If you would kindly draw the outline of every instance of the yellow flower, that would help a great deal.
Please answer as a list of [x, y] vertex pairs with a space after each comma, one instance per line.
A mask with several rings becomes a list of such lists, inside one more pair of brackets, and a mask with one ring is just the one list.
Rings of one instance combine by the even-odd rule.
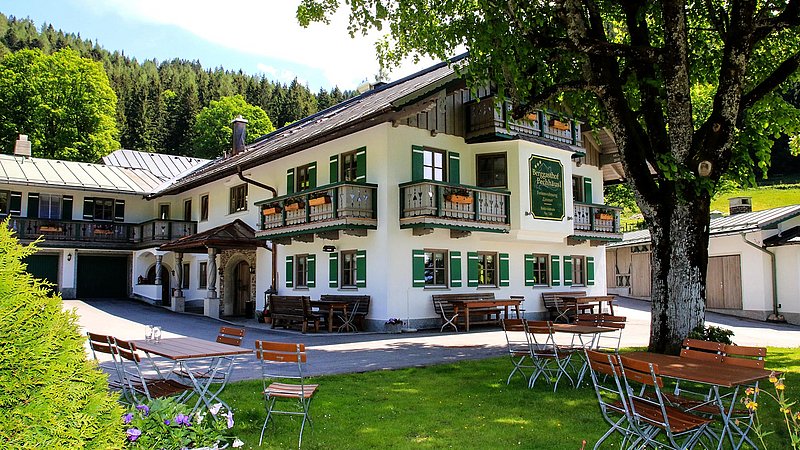
[[745, 394], [749, 396], [749, 395], [753, 395], [754, 391], [755, 392], [753, 388], [752, 387], [748, 387], [745, 391]]
[[800, 420], [800, 412], [798, 412], [797, 414], [796, 412], [795, 418], [798, 420]]
[[757, 402], [751, 401], [750, 401], [745, 405], [748, 410], [753, 411], [757, 410], [758, 405]]
[[778, 379], [773, 375], [772, 375], [769, 377], [769, 381], [774, 384], [775, 383], [777, 383]]
[[775, 389], [778, 390], [784, 390], [785, 388], [785, 384], [784, 386], [783, 380], [779, 380], [775, 385]]
[[787, 407], [780, 407], [780, 412], [786, 414], [791, 414], [791, 410]]

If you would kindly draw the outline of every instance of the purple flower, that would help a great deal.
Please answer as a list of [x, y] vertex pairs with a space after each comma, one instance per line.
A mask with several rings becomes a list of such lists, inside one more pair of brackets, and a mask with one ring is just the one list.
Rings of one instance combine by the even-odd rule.
[[132, 421], [133, 417], [133, 413], [128, 413], [123, 416], [123, 422], [124, 424], [128, 424]]
[[147, 415], [148, 417], [150, 409], [147, 405], [143, 404], [142, 405], [138, 405], [137, 404], [136, 409], [142, 411], [146, 417]]
[[126, 432], [128, 440], [132, 441], [136, 441], [139, 437], [142, 434], [140, 430], [136, 428], [130, 428], [126, 430]]
[[165, 419], [164, 422], [165, 425], [170, 425], [171, 423], [172, 422], [168, 419]]
[[177, 425], [182, 425], [187, 427], [191, 426], [191, 424], [189, 420], [189, 416], [182, 414], [178, 414], [174, 419], [174, 423]]
[[227, 428], [229, 429], [233, 427], [234, 423], [233, 417], [233, 413], [232, 411], [228, 411], [224, 416], [226, 417], [227, 421]]

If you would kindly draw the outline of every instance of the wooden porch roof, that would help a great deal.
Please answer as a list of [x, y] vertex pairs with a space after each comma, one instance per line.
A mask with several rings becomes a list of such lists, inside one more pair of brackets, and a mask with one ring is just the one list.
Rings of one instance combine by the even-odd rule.
[[171, 251], [185, 253], [206, 253], [208, 248], [227, 249], [253, 249], [261, 247], [265, 247], [265, 241], [256, 239], [255, 234], [255, 230], [238, 218], [235, 221], [192, 235], [180, 238], [174, 241], [164, 244], [159, 247], [160, 250]]

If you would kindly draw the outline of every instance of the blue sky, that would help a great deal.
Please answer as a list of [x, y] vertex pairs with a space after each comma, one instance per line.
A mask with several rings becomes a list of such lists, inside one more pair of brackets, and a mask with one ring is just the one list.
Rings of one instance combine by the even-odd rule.
[[[378, 71], [374, 50], [375, 35], [351, 40], [346, 31], [346, 15], [338, 14], [330, 25], [314, 24], [307, 30], [299, 26], [294, 15], [298, 0], [241, 0], [224, 2], [200, 0], [0, 0], [0, 12], [18, 17], [29, 17], [39, 26], [44, 22], [50, 23], [57, 29], [80, 34], [82, 38], [95, 40], [106, 49], [124, 51], [126, 55], [142, 59], [155, 58], [159, 60], [178, 58], [197, 60], [206, 68], [221, 66], [229, 70], [242, 70], [250, 74], [263, 73], [272, 80], [289, 83], [295, 76], [314, 90], [323, 87], [327, 89], [337, 85], [343, 89], [352, 89], [365, 80], [372, 80]], [[396, 79], [429, 65], [431, 60], [418, 65], [406, 64], [390, 73], [390, 79]]]

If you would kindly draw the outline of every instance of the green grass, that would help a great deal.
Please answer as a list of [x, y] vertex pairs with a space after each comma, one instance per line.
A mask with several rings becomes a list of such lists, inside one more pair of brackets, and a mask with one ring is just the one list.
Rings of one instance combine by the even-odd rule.
[[796, 204], [800, 204], [800, 184], [780, 184], [749, 189], [740, 189], [724, 193], [719, 195], [712, 200], [711, 206], [711, 210], [717, 210], [722, 211], [726, 214], [730, 213], [728, 200], [732, 197], [752, 197], [753, 210], [757, 211]]
[[[594, 391], [589, 386], [575, 390], [565, 384], [556, 394], [544, 383], [529, 390], [520, 376], [508, 386], [504, 383], [512, 365], [506, 357], [479, 361], [471, 361], [420, 368], [319, 377], [313, 380], [321, 385], [311, 407], [314, 426], [306, 429], [303, 439], [303, 449], [370, 449], [374, 448], [409, 449], [429, 448], [484, 449], [518, 448], [533, 449], [579, 449], [584, 438], [589, 449], [608, 428], [600, 413]], [[259, 380], [234, 383], [227, 387], [224, 396], [236, 412], [235, 432], [246, 444], [244, 448], [257, 448], [259, 434], [265, 415]], [[768, 353], [768, 368], [787, 372], [786, 381], [788, 397], [800, 399], [800, 349], [769, 348]], [[296, 447], [300, 423], [299, 417], [279, 416], [267, 428], [262, 448], [283, 449]], [[789, 446], [786, 432], [779, 420], [778, 408], [763, 397], [759, 398], [761, 418], [766, 430], [775, 431], [767, 439], [768, 449], [783, 449]], [[618, 448], [619, 440], [608, 439], [603, 448]]]

